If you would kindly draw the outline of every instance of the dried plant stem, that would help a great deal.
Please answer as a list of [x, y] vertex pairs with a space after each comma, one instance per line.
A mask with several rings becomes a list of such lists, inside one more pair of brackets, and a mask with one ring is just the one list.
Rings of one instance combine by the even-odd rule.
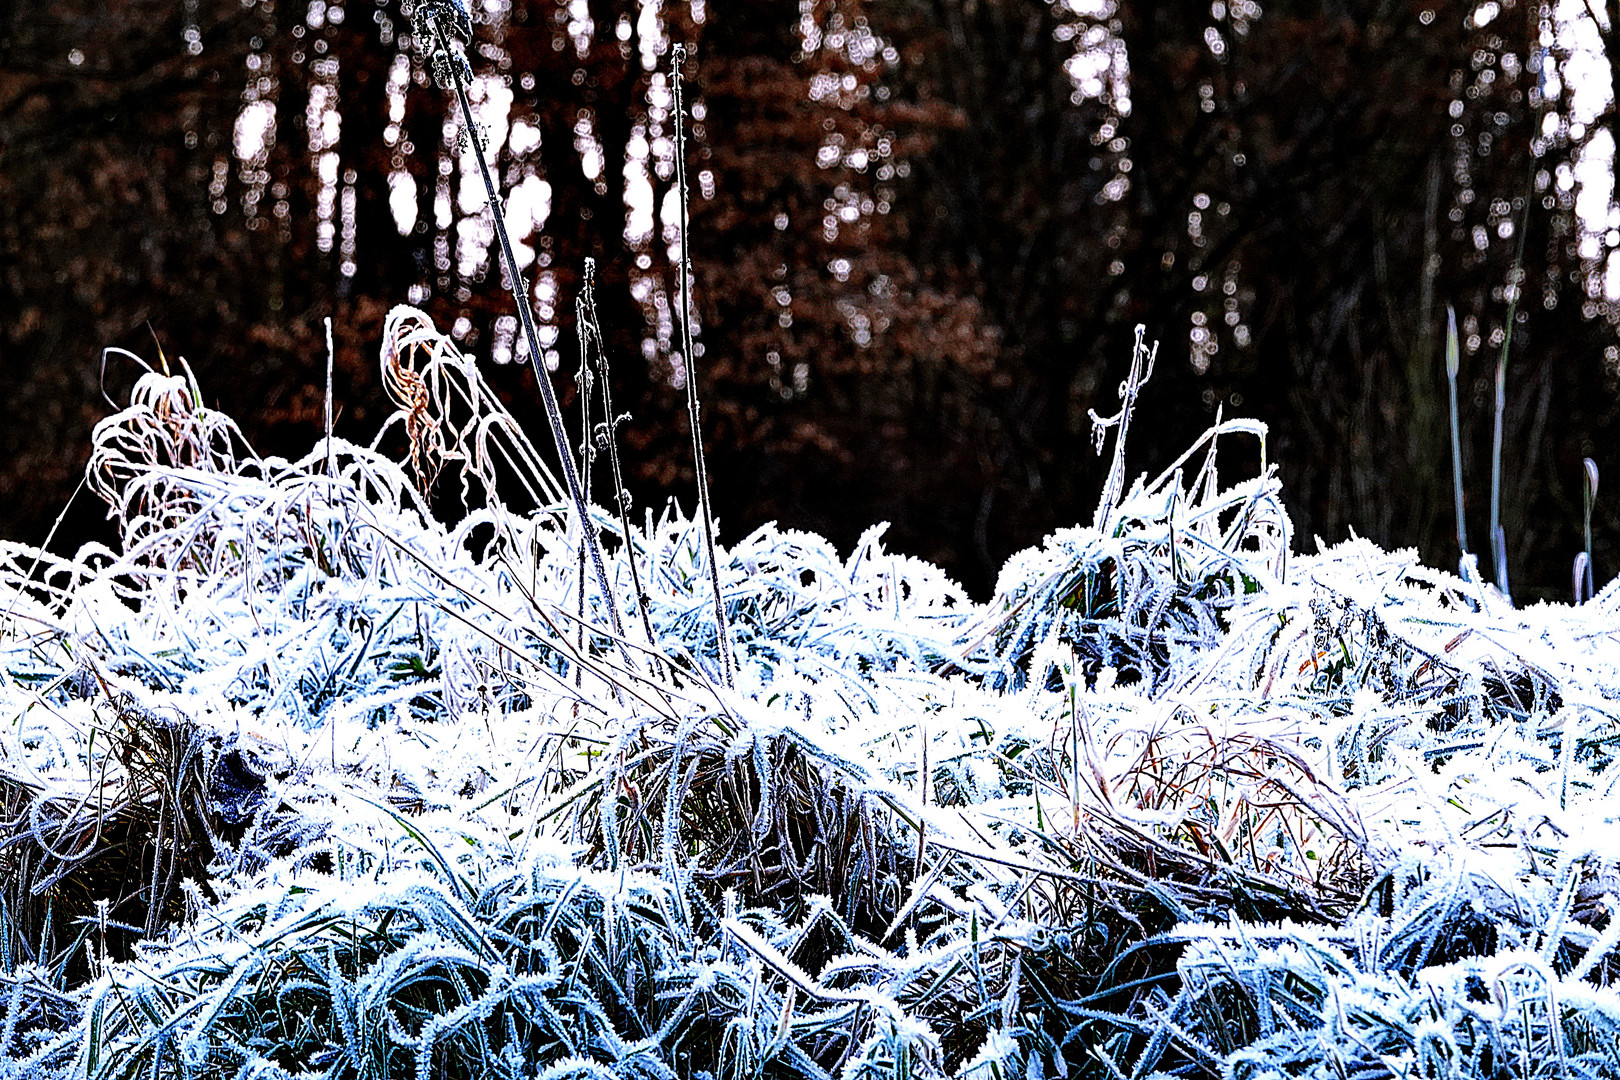
[[[582, 327], [578, 334], [580, 350], [579, 368], [577, 375], [577, 393], [579, 398], [581, 443], [579, 447], [581, 486], [586, 505], [590, 506], [592, 497], [592, 464], [593, 456], [591, 410], [591, 395], [593, 376], [588, 359], [588, 346]], [[577, 646], [583, 655], [586, 647], [586, 572], [586, 554], [583, 544], [578, 552], [577, 571], [578, 581], [576, 615], [579, 622], [577, 629]], [[580, 686], [581, 674], [576, 667], [575, 678], [576, 687]]]
[[611, 373], [594, 298], [595, 259], [586, 258], [584, 272], [585, 278], [583, 291], [577, 301], [577, 321], [583, 357], [589, 356], [588, 342], [594, 342], [602, 400], [605, 431], [605, 448], [608, 454], [615, 494], [614, 501], [618, 513], [637, 606], [648, 645], [654, 645], [656, 641], [651, 622], [650, 602], [640, 576], [634, 547], [629, 512], [631, 503], [629, 491], [624, 485], [617, 443], [617, 427], [623, 418], [615, 415], [611, 393]]
[[324, 406], [324, 418], [326, 471], [329, 478], [335, 475], [333, 448], [333, 437], [334, 415], [333, 411], [334, 369], [335, 350], [331, 317], [327, 316], [324, 321], [327, 350], [326, 377], [326, 390]]
[[1590, 559], [1592, 555], [1592, 546], [1591, 519], [1599, 488], [1599, 469], [1594, 459], [1587, 457], [1583, 459], [1583, 526], [1585, 549]]
[[1110, 470], [1095, 514], [1093, 527], [1098, 533], [1106, 535], [1109, 520], [1123, 493], [1125, 445], [1130, 421], [1141, 389], [1152, 376], [1157, 350], [1157, 342], [1150, 351], [1144, 343], [1145, 326], [1137, 325], [1130, 372], [1118, 390], [1122, 405], [1120, 411], [1113, 417], [1103, 418], [1092, 409], [1089, 414], [1092, 423], [1094, 444], [1100, 454], [1108, 427], [1118, 427]]
[[712, 586], [718, 646], [724, 681], [728, 687], [734, 685], [734, 663], [719, 578], [713, 520], [702, 441], [696, 369], [691, 330], [691, 272], [688, 246], [689, 226], [689, 193], [685, 161], [685, 123], [682, 68], [686, 55], [684, 46], [677, 44], [672, 51], [672, 82], [676, 143], [675, 164], [680, 212], [680, 246], [678, 323], [680, 330], [680, 345], [685, 371], [687, 409], [693, 444], [697, 487], [704, 533], [704, 542]]
[[[556, 397], [545, 368], [530, 305], [525, 294], [522, 277], [504, 225], [503, 206], [484, 154], [483, 142], [477, 130], [465, 82], [459, 68], [452, 67], [454, 91], [460, 105], [464, 127], [472, 142], [473, 152], [485, 188], [494, 230], [545, 409], [547, 419], [581, 533], [581, 546], [589, 555], [614, 636], [623, 639], [623, 627], [607, 576], [599, 538], [572, 457]], [[443, 29], [435, 26], [439, 48], [448, 56], [453, 51]], [[620, 647], [627, 663], [632, 663], [621, 640]]]
[[1501, 468], [1504, 434], [1505, 394], [1506, 370], [1517, 317], [1517, 303], [1522, 290], [1525, 246], [1528, 229], [1528, 212], [1534, 189], [1535, 164], [1532, 158], [1524, 197], [1516, 225], [1517, 235], [1516, 253], [1510, 278], [1504, 334], [1495, 374], [1495, 388], [1490, 522], [1496, 583], [1503, 595], [1511, 601], [1508, 573], [1505, 531], [1500, 521]]

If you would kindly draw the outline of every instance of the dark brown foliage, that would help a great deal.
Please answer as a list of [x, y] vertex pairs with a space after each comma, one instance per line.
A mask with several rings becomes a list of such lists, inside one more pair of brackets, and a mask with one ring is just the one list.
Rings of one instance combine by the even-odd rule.
[[[539, 309], [566, 373], [576, 362], [570, 315], [585, 256], [597, 258], [601, 308], [638, 502], [690, 496], [691, 467], [667, 325], [675, 292], [664, 219], [626, 240], [627, 155], [644, 154], [655, 208], [672, 184], [657, 146], [673, 130], [659, 91], [670, 39], [692, 45], [692, 216], [702, 384], [717, 508], [730, 537], [772, 517], [849, 543], [871, 521], [890, 519], [892, 545], [941, 562], [982, 596], [1007, 553], [1091, 512], [1103, 470], [1089, 449], [1088, 408], [1109, 412], [1136, 322], [1164, 342], [1130, 470], [1146, 470], [1187, 443], [1222, 408], [1268, 420], [1302, 543], [1358, 532], [1447, 566], [1455, 561], [1442, 360], [1445, 303], [1455, 304], [1465, 332], [1462, 389], [1471, 539], [1485, 547], [1493, 370], [1515, 281], [1521, 283], [1509, 354], [1503, 511], [1516, 593], [1564, 594], [1580, 531], [1580, 458], [1616, 474], [1615, 316], [1591, 289], [1612, 244], [1588, 253], [1559, 169], [1614, 116], [1572, 131], [1566, 93], [1546, 105], [1534, 97], [1540, 5], [1516, 0], [1481, 27], [1461, 0], [1225, 5], [1117, 3], [1101, 18], [1013, 0], [819, 0], [802, 8], [744, 2], [665, 6], [657, 43], [629, 0], [589, 3], [590, 30], [552, 0], [519, 0], [477, 26], [476, 71], [512, 77], [513, 113], [541, 132], [539, 145], [498, 159], [505, 182], [544, 177], [552, 204], [527, 273], [551, 275]], [[509, 304], [487, 251], [461, 259], [456, 171], [441, 91], [413, 78], [392, 142], [390, 80], [406, 21], [393, 1], [331, 5], [288, 0], [68, 1], [0, 13], [0, 536], [39, 542], [77, 480], [101, 401], [101, 347], [184, 355], [263, 450], [303, 451], [321, 425], [325, 315], [336, 325], [340, 433], [368, 440], [383, 404], [374, 360], [383, 314], [411, 296], [482, 357], [510, 347]], [[275, 135], [256, 159], [236, 154], [238, 114], [256, 99], [274, 108]], [[1600, 499], [1595, 524], [1599, 586], [1618, 568], [1616, 500]], [[312, 87], [331, 87], [342, 123], [331, 148], [311, 151]], [[530, 374], [514, 363], [491, 379], [527, 422], [539, 421]], [[390, 173], [415, 181], [417, 224], [402, 236], [390, 211]], [[1115, 66], [1084, 87], [1066, 68], [1084, 48], [1111, 50]], [[96, 512], [86, 499], [69, 517], [62, 543], [94, 534]], [[115, 359], [106, 380], [116, 396], [133, 371]], [[581, 152], [592, 145], [604, 165], [587, 178]], [[323, 194], [319, 152], [336, 153]]]

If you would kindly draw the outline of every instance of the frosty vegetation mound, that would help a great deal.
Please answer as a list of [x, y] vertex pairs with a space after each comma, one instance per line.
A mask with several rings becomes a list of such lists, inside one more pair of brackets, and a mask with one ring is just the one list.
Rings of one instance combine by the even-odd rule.
[[[1138, 350], [1117, 426], [1114, 466], [1095, 518], [1009, 560], [990, 604], [975, 604], [934, 566], [886, 551], [875, 527], [844, 557], [819, 537], [766, 527], [718, 552], [722, 607], [738, 666], [727, 686], [701, 530], [674, 507], [633, 517], [614, 493], [596, 516], [625, 632], [614, 636], [557, 481], [472, 366], [419, 312], [401, 307], [389, 319], [381, 359], [399, 410], [371, 449], [328, 438], [298, 462], [258, 456], [188, 375], [145, 374], [127, 408], [98, 427], [89, 481], [118, 521], [119, 550], [90, 546], [69, 561], [15, 545], [0, 546], [0, 1072], [31, 1076], [640, 1077], [1467, 1076], [1620, 1077], [1620, 865], [1620, 587], [1580, 607], [1511, 608], [1489, 588], [1358, 541], [1299, 556], [1257, 422], [1220, 421], [1165, 474], [1124, 484], [1123, 437], [1148, 355]], [[1260, 451], [1260, 478], [1223, 489], [1216, 454], [1239, 439]], [[434, 479], [461, 507], [437, 518], [421, 494]], [[374, 448], [398, 425], [411, 445], [403, 465]]]

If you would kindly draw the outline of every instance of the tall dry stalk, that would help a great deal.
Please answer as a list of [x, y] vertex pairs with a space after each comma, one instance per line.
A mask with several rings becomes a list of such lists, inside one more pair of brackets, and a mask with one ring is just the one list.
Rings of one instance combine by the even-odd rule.
[[594, 298], [595, 264], [594, 259], [586, 258], [584, 286], [576, 302], [578, 331], [582, 352], [582, 365], [588, 363], [590, 344], [594, 342], [597, 382], [600, 387], [603, 423], [593, 438], [598, 450], [604, 450], [608, 455], [614, 489], [614, 502], [619, 518], [637, 606], [648, 645], [654, 645], [656, 641], [651, 622], [650, 601], [641, 579], [632, 538], [632, 530], [629, 514], [631, 499], [623, 480], [617, 440], [618, 424], [629, 417], [615, 414], [611, 389], [611, 373]]
[[682, 69], [686, 56], [684, 46], [677, 44], [672, 51], [672, 80], [676, 143], [675, 164], [680, 212], [680, 296], [678, 321], [685, 374], [687, 408], [693, 443], [697, 487], [704, 533], [704, 541], [711, 581], [719, 653], [724, 681], [728, 687], [734, 684], [734, 661], [719, 579], [714, 527], [701, 434], [700, 413], [691, 327], [691, 270], [688, 245], [689, 229], [689, 193], [685, 161], [685, 121]]
[[1461, 557], [1465, 558], [1468, 554], [1468, 545], [1464, 507], [1464, 496], [1457, 384], [1460, 367], [1460, 351], [1454, 307], [1447, 305], [1446, 372], [1448, 385], [1455, 512], [1457, 536]]
[[599, 538], [568, 443], [556, 395], [542, 361], [542, 353], [530, 306], [524, 293], [522, 277], [504, 223], [504, 208], [485, 157], [485, 146], [476, 125], [467, 87], [472, 73], [461, 47], [471, 39], [471, 22], [461, 0], [421, 0], [413, 13], [417, 37], [433, 43], [432, 63], [436, 80], [442, 88], [453, 90], [460, 107], [465, 132], [469, 138], [488, 200], [491, 219], [509, 286], [519, 317], [549, 426], [580, 531], [580, 547], [588, 554], [611, 626], [627, 664], [632, 662], [624, 646], [622, 623], [608, 578]]

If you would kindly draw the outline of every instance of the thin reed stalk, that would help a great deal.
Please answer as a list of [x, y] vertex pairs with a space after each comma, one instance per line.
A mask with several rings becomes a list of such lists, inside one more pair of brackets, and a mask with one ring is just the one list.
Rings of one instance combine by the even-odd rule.
[[691, 270], [689, 254], [689, 192], [685, 160], [685, 121], [682, 68], [686, 55], [684, 46], [676, 44], [672, 52], [672, 81], [676, 143], [675, 164], [680, 212], [680, 264], [678, 269], [680, 285], [679, 317], [680, 343], [685, 370], [687, 408], [693, 443], [696, 477], [706, 552], [712, 587], [718, 647], [724, 681], [728, 687], [734, 685], [734, 662], [719, 578], [713, 519], [702, 441], [696, 369], [691, 329]]
[[[592, 435], [592, 414], [591, 405], [593, 376], [588, 357], [588, 344], [584, 333], [581, 329], [578, 334], [580, 355], [576, 380], [580, 411], [580, 427], [579, 464], [582, 491], [586, 505], [590, 507], [592, 496], [592, 463], [594, 457]], [[578, 554], [577, 565], [578, 580], [576, 613], [579, 621], [578, 634], [578, 647], [583, 654], [586, 646], [587, 597], [586, 592], [586, 553], [582, 544]], [[576, 686], [579, 686], [580, 674], [576, 668]]]
[[326, 389], [324, 405], [324, 418], [326, 473], [329, 478], [335, 475], [335, 469], [333, 448], [334, 406], [334, 373], [335, 351], [331, 316], [327, 316], [324, 321], [327, 350], [326, 377]]
[[[1505, 530], [1500, 521], [1501, 468], [1504, 432], [1506, 368], [1517, 319], [1517, 307], [1524, 277], [1524, 257], [1528, 226], [1528, 213], [1534, 189], [1535, 159], [1533, 154], [1526, 180], [1525, 194], [1515, 226], [1517, 231], [1516, 253], [1507, 290], [1508, 300], [1503, 339], [1496, 369], [1492, 461], [1491, 506], [1491, 537], [1496, 583], [1502, 594], [1512, 603], [1508, 572]], [[1541, 112], [1539, 108], [1537, 113], [1538, 129]]]
[[[569, 447], [557, 399], [542, 360], [542, 353], [530, 306], [524, 293], [523, 280], [504, 223], [504, 208], [484, 154], [484, 142], [477, 129], [466, 85], [471, 72], [458, 44], [470, 40], [470, 25], [463, 7], [440, 2], [419, 4], [416, 18], [424, 24], [434, 43], [434, 76], [454, 91], [488, 200], [491, 219], [513, 299], [518, 312], [546, 415], [581, 534], [581, 547], [588, 553], [615, 639], [624, 638], [622, 624], [606, 570], [599, 537]], [[621, 641], [620, 646], [627, 663], [632, 663]]]
[[648, 646], [655, 644], [656, 639], [652, 628], [649, 598], [641, 579], [635, 551], [629, 514], [632, 499], [623, 479], [617, 441], [618, 424], [629, 417], [615, 415], [611, 390], [611, 373], [594, 298], [595, 276], [595, 260], [587, 257], [584, 267], [584, 287], [576, 301], [577, 321], [583, 356], [588, 356], [587, 342], [594, 342], [604, 421], [597, 442], [597, 448], [607, 452], [614, 486], [614, 502], [619, 518], [637, 606]]
[[1505, 598], [1511, 599], [1507, 571], [1505, 532], [1500, 522], [1501, 465], [1503, 452], [1507, 347], [1506, 342], [1498, 361], [1495, 377], [1493, 438], [1490, 507], [1490, 534], [1496, 585]]

